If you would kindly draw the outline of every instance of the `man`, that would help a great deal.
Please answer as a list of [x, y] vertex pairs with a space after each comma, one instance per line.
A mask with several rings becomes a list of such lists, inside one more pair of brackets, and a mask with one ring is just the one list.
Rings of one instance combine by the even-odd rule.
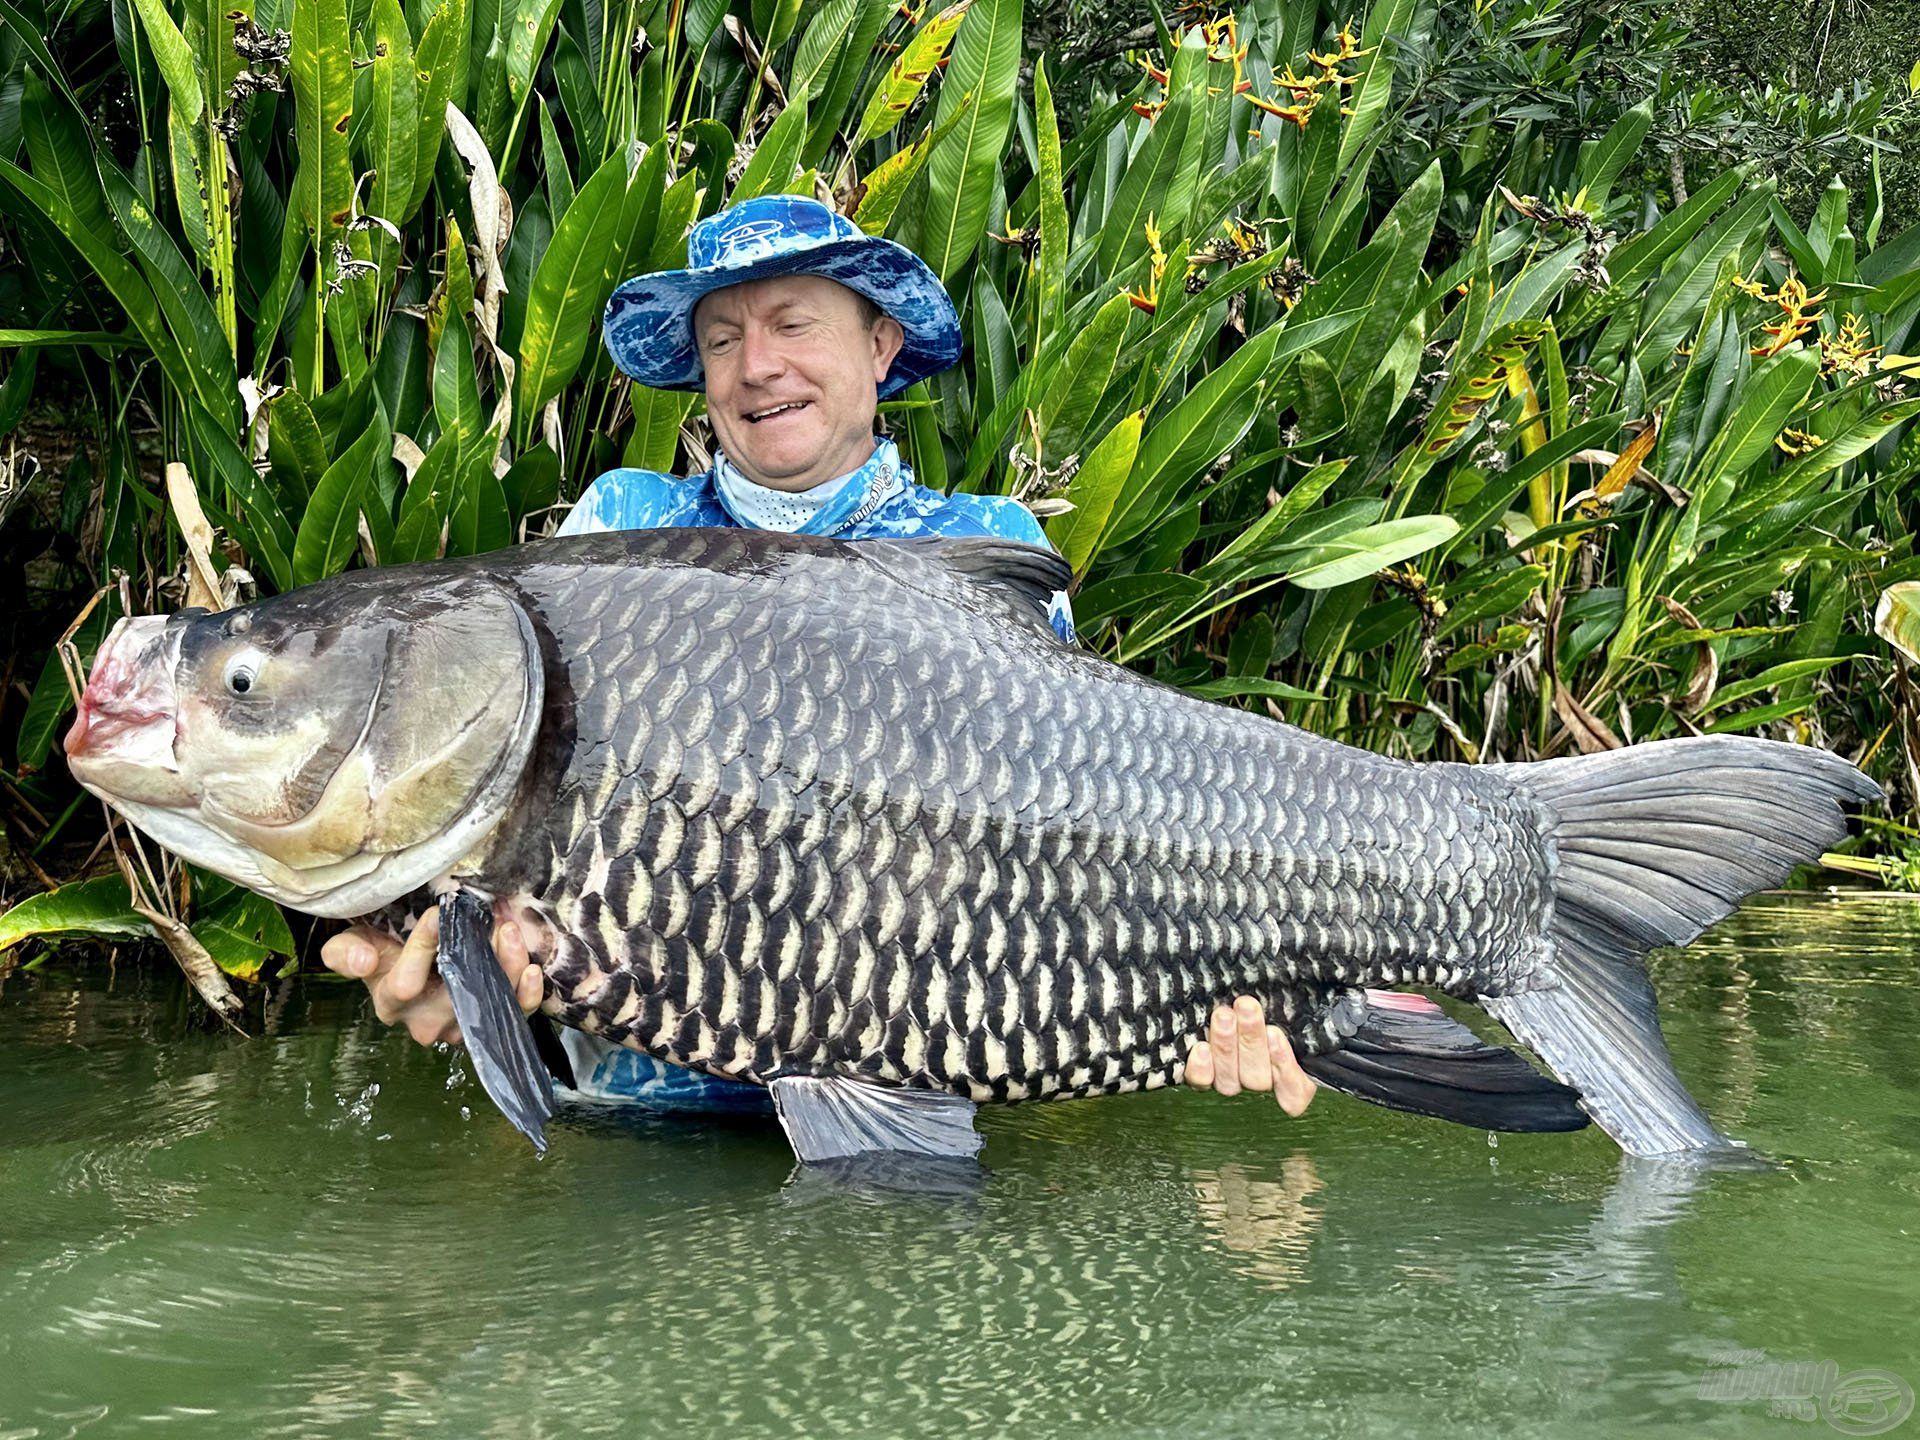
[[[999, 535], [1042, 547], [1048, 543], [1035, 517], [1010, 497], [941, 494], [915, 484], [892, 440], [873, 434], [878, 402], [955, 363], [962, 349], [958, 317], [944, 287], [919, 258], [808, 198], [770, 196], [751, 199], [698, 223], [689, 237], [690, 268], [633, 278], [615, 290], [606, 310], [605, 340], [619, 367], [645, 386], [702, 391], [717, 446], [710, 470], [684, 479], [624, 468], [600, 476], [570, 513], [560, 533], [674, 526], [743, 526], [844, 538]], [[382, 1022], [406, 1025], [416, 1041], [460, 1043], [450, 1001], [431, 969], [438, 921], [431, 911], [405, 943], [365, 926], [332, 938], [321, 952], [331, 970], [365, 980]], [[676, 1110], [772, 1112], [765, 1088], [690, 1071], [569, 1029], [561, 1037], [579, 1092], [593, 1098]], [[1184, 1072], [1188, 1085], [1220, 1092], [1271, 1091], [1290, 1116], [1302, 1113], [1315, 1091], [1279, 1027], [1266, 1025], [1259, 1002], [1244, 997], [1215, 1011], [1207, 1038], [1194, 1044]], [[539, 1006], [543, 983], [516, 925], [507, 922], [495, 934], [495, 951], [526, 1012]], [[1074, 639], [1067, 596], [1053, 598], [1052, 623], [1064, 640]]]

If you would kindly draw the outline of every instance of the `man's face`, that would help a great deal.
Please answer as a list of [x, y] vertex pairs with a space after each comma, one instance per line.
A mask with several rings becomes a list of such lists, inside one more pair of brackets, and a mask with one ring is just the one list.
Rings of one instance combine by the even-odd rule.
[[800, 492], [853, 471], [870, 458], [878, 389], [904, 339], [900, 325], [888, 316], [869, 326], [856, 293], [825, 277], [805, 274], [764, 278], [726, 287], [703, 297], [694, 313], [694, 332], [703, 366], [710, 422], [724, 452], [750, 480], [785, 492]]

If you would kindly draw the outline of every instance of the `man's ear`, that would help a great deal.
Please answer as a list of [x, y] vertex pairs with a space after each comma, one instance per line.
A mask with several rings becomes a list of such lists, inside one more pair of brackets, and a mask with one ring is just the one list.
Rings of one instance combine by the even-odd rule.
[[872, 332], [874, 345], [874, 379], [877, 385], [884, 380], [904, 343], [904, 329], [892, 316], [884, 316], [875, 325]]

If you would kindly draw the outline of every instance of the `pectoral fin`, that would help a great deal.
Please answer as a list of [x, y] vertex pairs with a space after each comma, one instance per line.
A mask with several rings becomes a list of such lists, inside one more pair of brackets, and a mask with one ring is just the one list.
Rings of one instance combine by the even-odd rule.
[[777, 1116], [798, 1158], [808, 1163], [879, 1152], [971, 1158], [985, 1142], [972, 1126], [976, 1108], [971, 1100], [946, 1092], [892, 1088], [846, 1077], [791, 1077], [776, 1078], [769, 1085]]
[[547, 1150], [543, 1124], [554, 1114], [554, 1097], [548, 1074], [536, 1048], [531, 1028], [491, 948], [492, 908], [483, 898], [468, 891], [456, 890], [441, 896], [437, 966], [450, 995], [462, 1036], [483, 1089], [516, 1128], [528, 1137], [539, 1154]]

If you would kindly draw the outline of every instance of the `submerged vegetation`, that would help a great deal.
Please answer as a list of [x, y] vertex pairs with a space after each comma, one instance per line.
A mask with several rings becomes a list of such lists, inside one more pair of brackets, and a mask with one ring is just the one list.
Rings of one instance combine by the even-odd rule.
[[[922, 483], [1016, 494], [1036, 508], [1077, 575], [1076, 612], [1088, 644], [1170, 682], [1402, 757], [1520, 759], [1695, 732], [1775, 735], [1823, 744], [1863, 763], [1893, 795], [1870, 869], [1897, 879], [1915, 839], [1920, 558], [1912, 545], [1920, 455], [1920, 227], [1891, 233], [1879, 162], [1914, 128], [1910, 93], [1755, 109], [1700, 90], [1686, 127], [1645, 7], [1597, 17], [1561, 0], [1379, 1], [1358, 16], [1303, 0], [1145, 14], [1123, 43], [1046, 51], [1047, 22], [1011, 0], [913, 6], [880, 0], [256, 0], [244, 6], [0, 2], [0, 536], [14, 575], [0, 807], [12, 852], [6, 894], [75, 880], [0, 917], [0, 945], [58, 930], [167, 935], [213, 993], [294, 944], [274, 907], [207, 876], [111, 862], [96, 809], [65, 775], [55, 742], [72, 703], [55, 637], [77, 613], [68, 663], [83, 663], [116, 616], [287, 589], [348, 567], [480, 552], [548, 532], [586, 482], [616, 464], [685, 471], [708, 453], [698, 397], [634, 387], [598, 344], [597, 315], [620, 278], [684, 263], [688, 225], [731, 201], [771, 191], [816, 194], [923, 255], [954, 293], [969, 343], [961, 365], [882, 408]], [[1867, 179], [1782, 198], [1812, 155]], [[1719, 149], [1676, 138], [1718, 127]]]

